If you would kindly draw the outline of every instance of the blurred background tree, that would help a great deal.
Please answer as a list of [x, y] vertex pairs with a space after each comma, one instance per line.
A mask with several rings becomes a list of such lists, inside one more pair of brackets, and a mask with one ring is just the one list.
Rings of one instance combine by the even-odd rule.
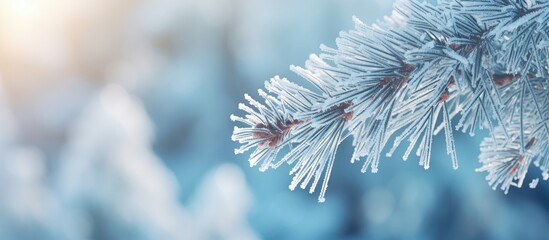
[[[155, 239], [159, 236], [170, 236], [174, 239], [269, 239], [464, 238], [491, 239], [541, 238], [547, 235], [549, 191], [540, 187], [535, 191], [514, 191], [505, 197], [481, 184], [484, 177], [471, 171], [479, 166], [474, 160], [461, 164], [458, 173], [446, 167], [443, 161], [432, 161], [433, 171], [426, 172], [411, 161], [404, 163], [396, 157], [384, 160], [386, 170], [374, 175], [363, 175], [344, 160], [334, 166], [330, 200], [322, 205], [316, 203], [316, 195], [288, 191], [286, 174], [271, 173], [261, 174], [249, 167], [245, 156], [234, 156], [233, 149], [238, 146], [229, 139], [233, 127], [228, 116], [236, 110], [243, 93], [262, 87], [263, 81], [277, 74], [297, 80], [297, 76], [289, 71], [288, 64], [302, 65], [309, 53], [316, 52], [322, 42], [332, 47], [339, 31], [353, 28], [351, 16], [355, 15], [368, 24], [391, 13], [391, 1], [332, 0], [328, 1], [280, 1], [216, 0], [194, 1], [161, 0], [81, 1], [57, 0], [2, 0], [0, 4], [0, 79], [5, 93], [0, 105], [1, 140], [0, 183], [0, 239]], [[457, 134], [458, 150], [478, 146], [478, 142]], [[353, 149], [343, 147], [337, 158], [348, 159]], [[477, 150], [459, 157], [476, 159]], [[445, 155], [444, 151], [434, 151], [433, 159]]]

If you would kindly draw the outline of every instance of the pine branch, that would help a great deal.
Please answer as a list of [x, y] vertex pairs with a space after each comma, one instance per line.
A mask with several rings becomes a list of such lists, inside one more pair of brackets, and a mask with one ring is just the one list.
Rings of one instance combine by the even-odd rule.
[[[390, 140], [395, 139], [386, 154], [390, 157], [403, 142], [407, 142], [404, 161], [415, 151], [421, 166], [429, 169], [433, 136], [444, 130], [447, 151], [455, 170], [458, 166], [453, 135], [453, 127], [473, 135], [479, 129], [489, 128], [492, 136], [481, 143], [480, 162], [484, 165], [477, 171], [488, 171], [487, 180], [495, 189], [499, 184], [506, 193], [511, 185], [520, 187], [531, 162], [542, 170], [544, 179], [549, 178], [549, 162], [546, 156], [549, 150], [549, 92], [547, 88], [549, 73], [549, 0], [447, 0], [435, 6], [414, 1], [397, 1], [392, 16], [369, 27], [354, 17], [355, 29], [341, 34], [336, 41], [337, 48], [321, 47], [323, 54], [312, 55], [303, 67], [290, 66], [292, 70], [314, 85], [316, 89], [307, 89], [276, 76], [264, 85], [269, 94], [259, 89], [259, 94], [264, 100], [264, 105], [245, 95], [252, 108], [242, 103], [239, 108], [248, 113], [243, 117], [231, 116], [232, 120], [242, 122], [247, 127], [241, 128], [235, 127], [233, 139], [243, 144], [235, 153], [242, 153], [254, 147], [250, 160], [251, 167], [259, 164], [262, 171], [287, 163], [293, 165], [290, 190], [299, 185], [304, 189], [310, 185], [310, 193], [314, 192], [318, 183], [323, 180], [318, 201], [323, 202], [338, 145], [349, 136], [353, 137], [354, 152], [350, 162], [363, 161], [362, 172], [377, 172], [380, 158]], [[276, 161], [279, 153], [285, 155]]]

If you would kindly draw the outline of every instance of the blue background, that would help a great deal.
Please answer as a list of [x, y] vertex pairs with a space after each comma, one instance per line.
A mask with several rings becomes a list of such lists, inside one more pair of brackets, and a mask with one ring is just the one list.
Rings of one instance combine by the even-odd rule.
[[[310, 53], [319, 53], [319, 44], [334, 46], [339, 31], [353, 29], [352, 15], [369, 24], [391, 14], [392, 2], [381, 0], [276, 1], [232, 0], [119, 0], [59, 1], [33, 0], [2, 0], [0, 4], [0, 163], [0, 239], [375, 239], [542, 239], [548, 237], [549, 187], [542, 181], [534, 191], [525, 186], [521, 189], [512, 188], [508, 195], [492, 190], [484, 179], [484, 173], [477, 173], [480, 140], [488, 133], [480, 131], [474, 138], [462, 133], [455, 133], [460, 167], [455, 172], [445, 151], [443, 136], [436, 136], [430, 171], [424, 171], [415, 157], [403, 162], [399, 155], [381, 160], [379, 173], [360, 174], [360, 164], [350, 164], [351, 144], [348, 139], [339, 149], [325, 203], [317, 203], [317, 195], [298, 190], [292, 192], [287, 188], [291, 179], [288, 166], [262, 173], [248, 166], [247, 154], [234, 156], [234, 150], [238, 145], [230, 140], [233, 127], [228, 115], [238, 113], [237, 104], [244, 101], [244, 92], [254, 96], [265, 80], [278, 75], [300, 83], [304, 81], [288, 69], [289, 64], [302, 65]], [[539, 177], [539, 170], [532, 169], [529, 179]]]

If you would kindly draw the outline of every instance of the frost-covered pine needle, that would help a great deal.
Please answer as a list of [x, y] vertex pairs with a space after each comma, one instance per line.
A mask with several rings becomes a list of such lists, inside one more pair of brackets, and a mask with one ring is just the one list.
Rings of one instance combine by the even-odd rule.
[[391, 156], [400, 146], [405, 145], [404, 161], [415, 153], [424, 169], [430, 168], [433, 136], [441, 132], [445, 135], [446, 151], [454, 169], [458, 168], [458, 158], [455, 147], [453, 128], [474, 135], [479, 129], [488, 129], [492, 134], [481, 143], [480, 171], [488, 173], [487, 179], [490, 185], [508, 191], [510, 186], [520, 187], [531, 163], [540, 168], [544, 181], [549, 178], [548, 144], [549, 134], [549, 66], [549, 0], [444, 0], [435, 5], [413, 1], [399, 1], [395, 3], [392, 15], [373, 25], [366, 25], [354, 17], [355, 29], [341, 34], [334, 49], [323, 45], [321, 55], [312, 55], [303, 67], [291, 66], [291, 70], [311, 83], [315, 89], [307, 89], [277, 76], [264, 84], [266, 91], [259, 90], [260, 102], [247, 95], [248, 105], [242, 104], [238, 107], [246, 113], [243, 117], [232, 115], [231, 119], [241, 123], [246, 127], [234, 127], [233, 140], [243, 144], [234, 152], [241, 153], [253, 149], [250, 159], [250, 166], [260, 165], [262, 171], [287, 163], [292, 165], [290, 190], [299, 186], [312, 194], [322, 180], [319, 201], [323, 202], [338, 146], [348, 135], [353, 138], [354, 151], [351, 162], [363, 161], [362, 172], [377, 172], [381, 155]]

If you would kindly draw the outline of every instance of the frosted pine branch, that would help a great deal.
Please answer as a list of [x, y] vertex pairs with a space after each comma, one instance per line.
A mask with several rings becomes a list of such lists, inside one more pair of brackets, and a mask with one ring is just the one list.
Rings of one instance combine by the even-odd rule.
[[[488, 129], [492, 135], [481, 143], [480, 171], [486, 171], [488, 183], [496, 189], [499, 185], [506, 193], [510, 186], [521, 187], [531, 163], [540, 168], [544, 180], [549, 179], [549, 92], [547, 88], [549, 72], [549, 0], [446, 0], [435, 6], [415, 1], [396, 1], [392, 15], [373, 25], [366, 25], [355, 18], [355, 29], [341, 34], [336, 41], [337, 48], [321, 46], [322, 54], [312, 55], [303, 67], [290, 66], [292, 70], [314, 85], [316, 89], [307, 89], [277, 76], [265, 83], [266, 92], [260, 89], [261, 103], [246, 95], [249, 105], [242, 104], [238, 107], [247, 113], [244, 117], [231, 116], [231, 120], [241, 122], [246, 127], [235, 127], [233, 140], [243, 144], [235, 153], [242, 153], [253, 148], [250, 158], [250, 166], [260, 165], [262, 172], [285, 163], [292, 165], [290, 190], [298, 186], [313, 193], [321, 180], [319, 201], [323, 203], [338, 145], [350, 135], [353, 139], [354, 152], [350, 162], [362, 162], [362, 172], [377, 172], [381, 155], [391, 156], [402, 144], [405, 148], [404, 161], [412, 154], [419, 156], [419, 165], [429, 169], [433, 135], [445, 134], [446, 149], [454, 169], [459, 168], [454, 143], [453, 128], [473, 135], [480, 129]], [[529, 184], [535, 188], [538, 179]]]

